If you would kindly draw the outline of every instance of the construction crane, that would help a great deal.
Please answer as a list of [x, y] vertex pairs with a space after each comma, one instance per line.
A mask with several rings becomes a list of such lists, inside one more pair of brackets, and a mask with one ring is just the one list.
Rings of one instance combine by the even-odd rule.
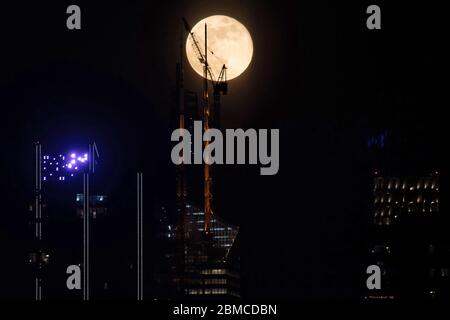
[[[191, 41], [191, 45], [199, 61], [206, 69], [207, 76], [205, 78], [210, 80], [213, 84], [213, 90], [214, 94], [219, 94], [227, 95], [228, 89], [228, 84], [226, 76], [226, 72], [227, 68], [224, 63], [222, 67], [219, 76], [216, 78], [213, 71], [207, 61], [207, 51], [214, 55], [215, 55], [213, 51], [209, 50], [206, 46], [207, 45], [206, 32], [205, 34], [205, 52], [203, 53], [197, 36], [192, 30], [186, 19], [182, 18], [184, 26], [190, 37]], [[206, 24], [205, 26], [205, 31], [206, 31]]]
[[[226, 77], [226, 68], [225, 64], [223, 65], [218, 78], [216, 78], [208, 62], [207, 28], [205, 23], [205, 34], [204, 53], [202, 50], [197, 36], [192, 30], [185, 18], [182, 19], [182, 20], [191, 40], [191, 44], [199, 61], [203, 66], [203, 103], [203, 130], [206, 131], [210, 128], [210, 120], [213, 120], [215, 126], [219, 128], [220, 106], [220, 100], [221, 94], [227, 95], [228, 90], [228, 85]], [[210, 233], [210, 226], [213, 213], [212, 202], [212, 178], [210, 165], [205, 162], [204, 165], [204, 213], [205, 217], [204, 222], [204, 230], [207, 235]], [[214, 102], [212, 111], [209, 106], [209, 99], [208, 78], [212, 83], [213, 86]], [[209, 145], [209, 141], [204, 141], [204, 149]]]

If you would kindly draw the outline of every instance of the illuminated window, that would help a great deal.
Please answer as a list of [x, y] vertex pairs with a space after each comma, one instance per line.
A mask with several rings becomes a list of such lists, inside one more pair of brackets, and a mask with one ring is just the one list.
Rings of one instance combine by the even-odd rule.
[[188, 292], [189, 295], [195, 295], [202, 294], [202, 290], [200, 289], [189, 289]]
[[213, 269], [212, 272], [212, 274], [218, 275], [219, 274], [225, 274], [225, 270], [223, 269]]
[[216, 289], [212, 289], [212, 294], [225, 294], [227, 293], [227, 289], [221, 288], [214, 288]]
[[416, 184], [417, 189], [420, 189], [422, 186], [422, 180], [418, 180], [417, 185]]
[[212, 285], [225, 284], [227, 283], [227, 280], [225, 279], [211, 278], [213, 279], [206, 279], [204, 280], [204, 284], [208, 285]]

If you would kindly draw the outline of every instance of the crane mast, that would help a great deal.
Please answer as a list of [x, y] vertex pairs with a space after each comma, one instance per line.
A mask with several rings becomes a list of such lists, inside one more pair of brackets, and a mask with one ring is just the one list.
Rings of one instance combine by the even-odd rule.
[[[204, 230], [206, 234], [209, 234], [210, 228], [211, 218], [213, 213], [212, 206], [212, 180], [210, 166], [205, 159], [204, 164], [204, 218]], [[211, 70], [208, 64], [207, 45], [207, 25], [205, 22], [205, 45], [204, 68], [204, 86], [203, 95], [204, 99], [203, 118], [203, 129], [205, 133], [209, 128], [209, 122], [210, 114], [209, 101], [208, 78], [208, 74], [212, 74]], [[209, 141], [204, 141], [204, 151], [209, 144]]]
[[[220, 94], [227, 94], [226, 66], [223, 65], [219, 76], [217, 80], [214, 74], [208, 63], [207, 25], [205, 24], [205, 33], [204, 52], [203, 52], [196, 34], [192, 30], [185, 18], [183, 18], [184, 26], [190, 37], [192, 46], [199, 62], [203, 65], [203, 128], [204, 132], [208, 130], [210, 126], [211, 115], [211, 110], [209, 104], [209, 97], [208, 78], [210, 79], [213, 85], [214, 101], [214, 115], [217, 120], [220, 105]], [[207, 162], [209, 161], [204, 161], [204, 226], [204, 230], [206, 234], [210, 234], [210, 226], [213, 213], [212, 202], [213, 197], [212, 192], [212, 182], [211, 167]], [[209, 141], [204, 141], [204, 149], [209, 145]]]

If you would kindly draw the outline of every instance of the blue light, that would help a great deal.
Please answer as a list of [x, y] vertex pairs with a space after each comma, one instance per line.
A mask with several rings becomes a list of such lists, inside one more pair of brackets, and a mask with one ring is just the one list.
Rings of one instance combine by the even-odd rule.
[[73, 169], [78, 170], [80, 165], [86, 163], [88, 159], [88, 154], [86, 153], [85, 152], [84, 156], [77, 156], [77, 153], [74, 152], [70, 154], [71, 161], [65, 166], [69, 169]]
[[[46, 176], [41, 179], [48, 182], [53, 181], [65, 181], [67, 176], [71, 181], [71, 177], [75, 177], [79, 172], [81, 173], [88, 163], [88, 153], [80, 152], [73, 150], [65, 154], [63, 153], [56, 155], [47, 155], [43, 156], [44, 161], [43, 162], [42, 168]], [[67, 161], [65, 160], [67, 157]]]

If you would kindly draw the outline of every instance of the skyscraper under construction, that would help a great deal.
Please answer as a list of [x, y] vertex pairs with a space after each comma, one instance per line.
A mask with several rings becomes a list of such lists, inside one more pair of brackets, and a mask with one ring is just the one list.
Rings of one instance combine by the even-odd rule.
[[[156, 285], [159, 289], [157, 294], [159, 298], [185, 297], [205, 299], [231, 297], [240, 297], [240, 281], [238, 239], [238, 227], [228, 223], [216, 214], [212, 215], [211, 207], [200, 209], [196, 203], [208, 202], [208, 206], [212, 206], [212, 197], [208, 201], [204, 201], [205, 194], [202, 189], [208, 189], [208, 193], [212, 193], [212, 168], [207, 168], [208, 180], [203, 175], [207, 172], [198, 166], [181, 164], [176, 168], [176, 203], [175, 216], [171, 218], [166, 208], [161, 208], [160, 227], [158, 239], [160, 243], [159, 263], [155, 269], [155, 279]], [[208, 116], [211, 124], [217, 125], [219, 115], [219, 102], [216, 96], [213, 112], [206, 112], [199, 103], [197, 93], [184, 89], [182, 56], [180, 47], [180, 61], [177, 65], [176, 72], [176, 99], [174, 116], [176, 128], [181, 128], [193, 130], [194, 121], [201, 120]], [[202, 182], [210, 184], [201, 189]]]

